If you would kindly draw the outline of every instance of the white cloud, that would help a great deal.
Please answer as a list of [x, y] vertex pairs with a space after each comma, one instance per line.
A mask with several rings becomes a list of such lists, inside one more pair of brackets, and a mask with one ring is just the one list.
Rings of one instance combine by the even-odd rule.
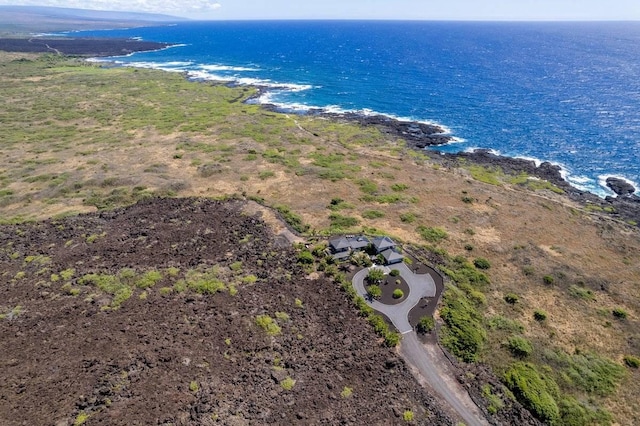
[[0, 5], [44, 6], [98, 10], [140, 12], [157, 13], [184, 16], [188, 16], [194, 12], [204, 13], [208, 12], [212, 12], [222, 7], [221, 3], [214, 0], [191, 0], [187, 1], [161, 0], [21, 0], [0, 0]]

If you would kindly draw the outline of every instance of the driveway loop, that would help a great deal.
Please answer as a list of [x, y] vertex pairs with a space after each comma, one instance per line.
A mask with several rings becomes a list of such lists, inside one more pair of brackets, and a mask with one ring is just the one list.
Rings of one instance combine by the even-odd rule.
[[353, 285], [359, 295], [362, 296], [373, 309], [385, 315], [402, 335], [414, 330], [409, 321], [409, 312], [424, 298], [432, 298], [436, 296], [436, 287], [435, 282], [430, 274], [415, 274], [406, 264], [403, 263], [392, 266], [400, 272], [400, 277], [403, 278], [409, 287], [409, 293], [405, 300], [400, 303], [393, 305], [384, 304], [376, 300], [369, 300], [364, 282], [368, 274], [371, 269], [382, 269], [387, 275], [390, 271], [390, 267], [375, 265], [369, 268], [366, 268], [356, 273], [353, 279]]

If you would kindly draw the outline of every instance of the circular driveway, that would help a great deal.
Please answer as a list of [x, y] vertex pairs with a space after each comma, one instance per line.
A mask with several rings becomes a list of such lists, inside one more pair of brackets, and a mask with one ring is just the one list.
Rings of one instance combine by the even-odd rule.
[[[389, 319], [401, 334], [405, 334], [413, 331], [413, 327], [409, 323], [408, 315], [412, 308], [416, 306], [423, 297], [436, 297], [436, 285], [430, 274], [416, 274], [404, 263], [389, 266], [379, 266], [375, 265], [369, 268], [366, 268], [356, 273], [352, 281], [355, 289], [358, 294], [363, 297], [369, 306], [388, 317]], [[372, 268], [383, 269], [386, 275], [393, 269], [400, 270], [400, 276], [405, 280], [408, 285], [410, 290], [408, 295], [403, 302], [393, 305], [388, 305], [369, 298], [365, 286], [365, 280], [369, 272]]]

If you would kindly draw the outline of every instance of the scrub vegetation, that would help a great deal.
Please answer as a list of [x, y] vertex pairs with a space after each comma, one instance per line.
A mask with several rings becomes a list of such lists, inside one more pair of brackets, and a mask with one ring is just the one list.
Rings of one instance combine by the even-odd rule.
[[[40, 219], [56, 220], [86, 212], [103, 211], [156, 197], [200, 197], [250, 200], [273, 208], [292, 230], [309, 238], [347, 232], [392, 235], [419, 253], [421, 262], [436, 266], [448, 279], [437, 319], [441, 344], [461, 360], [488, 364], [511, 392], [540, 418], [552, 424], [632, 424], [640, 422], [638, 369], [640, 301], [640, 246], [637, 229], [614, 219], [611, 212], [586, 207], [563, 196], [562, 190], [545, 181], [411, 150], [403, 141], [372, 127], [364, 127], [352, 122], [280, 114], [241, 102], [253, 94], [255, 89], [186, 81], [181, 75], [149, 70], [100, 67], [77, 60], [48, 55], [19, 58], [0, 54], [0, 120], [3, 124], [0, 149], [4, 161], [0, 171], [0, 208], [3, 224], [18, 236], [29, 232], [29, 224]], [[151, 267], [88, 271], [85, 266], [54, 266], [39, 254], [8, 244], [0, 248], [0, 257], [16, 266], [4, 279], [9, 286], [29, 284], [78, 303], [96, 304], [108, 314], [160, 297], [235, 297], [263, 278], [242, 259], [230, 259], [228, 263], [182, 265], [178, 271]], [[332, 264], [324, 273], [334, 280], [387, 345], [394, 346], [401, 338], [354, 293], [347, 278]], [[282, 308], [254, 312], [248, 325], [266, 339], [270, 328], [290, 326], [275, 312], [307, 312], [307, 296], [297, 294], [305, 300], [304, 309]], [[95, 227], [62, 242], [60, 246], [98, 248], [116, 236]], [[1, 302], [2, 324], [19, 320], [30, 310], [21, 300]], [[319, 260], [310, 249], [293, 256], [302, 268], [312, 268]], [[253, 245], [254, 237], [243, 231], [234, 237], [240, 246]], [[492, 410], [501, 411], [494, 389], [489, 389]], [[304, 385], [301, 379], [291, 392], [296, 392]], [[269, 252], [259, 261], [269, 262]]]

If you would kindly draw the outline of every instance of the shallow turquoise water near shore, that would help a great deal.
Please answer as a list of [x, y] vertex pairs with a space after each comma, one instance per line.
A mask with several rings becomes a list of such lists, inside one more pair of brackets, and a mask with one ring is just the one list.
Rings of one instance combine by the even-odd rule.
[[492, 149], [502, 154], [553, 162], [562, 165], [568, 180], [576, 186], [601, 195], [612, 194], [603, 184], [606, 177], [615, 175], [640, 185], [640, 23], [481, 23], [459, 22], [301, 22], [188, 22], [171, 26], [122, 30], [83, 32], [79, 35], [114, 37], [140, 37], [146, 40], [172, 42], [180, 45], [162, 51], [142, 53], [112, 59], [124, 64], [184, 72], [194, 79], [225, 80], [242, 84], [257, 84], [272, 87], [259, 101], [302, 112], [310, 108], [387, 114], [399, 118], [439, 123], [460, 141], [439, 149], [451, 152], [478, 147]]

